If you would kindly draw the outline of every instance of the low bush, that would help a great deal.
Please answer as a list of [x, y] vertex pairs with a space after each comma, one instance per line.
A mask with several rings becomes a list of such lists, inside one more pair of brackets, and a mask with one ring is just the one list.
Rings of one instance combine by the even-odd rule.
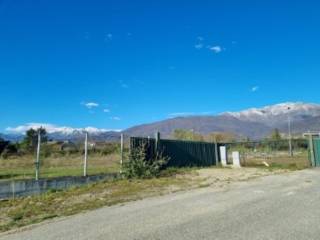
[[147, 159], [146, 154], [145, 146], [141, 146], [132, 150], [129, 157], [129, 161], [124, 164], [123, 174], [125, 177], [130, 179], [135, 178], [148, 178], [157, 177], [159, 176], [161, 171], [169, 161], [169, 158], [162, 155], [162, 153], [158, 153], [151, 159]]

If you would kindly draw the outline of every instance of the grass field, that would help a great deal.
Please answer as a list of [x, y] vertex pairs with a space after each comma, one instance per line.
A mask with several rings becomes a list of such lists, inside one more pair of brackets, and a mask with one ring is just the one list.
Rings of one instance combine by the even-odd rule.
[[[83, 173], [83, 156], [80, 154], [69, 154], [71, 155], [59, 156], [52, 156], [40, 159], [40, 178], [47, 178], [65, 176], [81, 176]], [[27, 179], [34, 178], [35, 174], [34, 157], [33, 155], [26, 155], [22, 156], [18, 156], [10, 157], [6, 159], [0, 159], [0, 180], [7, 179]], [[91, 153], [88, 158], [88, 174], [90, 175], [113, 172], [119, 172], [120, 168], [120, 155], [116, 153], [105, 155]]]
[[[243, 166], [252, 167], [264, 166], [264, 162], [269, 164], [271, 167], [284, 168], [301, 169], [309, 167], [310, 164], [307, 151], [295, 151], [293, 157], [289, 156], [287, 151], [267, 151], [263, 150], [253, 151], [250, 149], [242, 149], [232, 148], [228, 150], [229, 155], [228, 158], [232, 160], [232, 151], [240, 151], [241, 157], [241, 163]], [[52, 154], [48, 157], [41, 157], [40, 178], [49, 178], [65, 176], [81, 176], [83, 173], [83, 155], [79, 153], [74, 153], [65, 155], [57, 154]], [[34, 155], [24, 155], [22, 156], [12, 156], [5, 159], [0, 158], [0, 180], [11, 179], [29, 179], [35, 177]], [[90, 152], [88, 160], [88, 175], [92, 175], [105, 173], [116, 172], [120, 172], [120, 153], [115, 153], [105, 154]]]

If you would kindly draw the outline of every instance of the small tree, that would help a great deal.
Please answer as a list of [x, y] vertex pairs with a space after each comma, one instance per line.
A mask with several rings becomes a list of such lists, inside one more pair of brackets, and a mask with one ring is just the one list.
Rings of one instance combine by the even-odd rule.
[[36, 130], [32, 128], [26, 131], [26, 133], [25, 137], [22, 142], [22, 146], [28, 151], [32, 152], [36, 149], [38, 141], [38, 132], [40, 131], [41, 138], [41, 142], [43, 143], [47, 142], [47, 134], [46, 129], [41, 127], [42, 128], [36, 129]]
[[280, 130], [276, 128], [276, 130], [275, 128], [271, 134], [270, 139], [274, 141], [280, 141], [282, 139], [281, 135], [279, 131]]

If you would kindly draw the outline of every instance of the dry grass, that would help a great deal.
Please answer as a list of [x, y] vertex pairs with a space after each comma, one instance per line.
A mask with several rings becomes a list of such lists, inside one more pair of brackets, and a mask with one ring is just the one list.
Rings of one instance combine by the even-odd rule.
[[70, 189], [65, 191], [51, 192], [41, 195], [0, 202], [0, 232], [32, 224], [41, 222], [47, 219], [63, 216], [66, 216], [98, 208], [137, 200], [152, 196], [156, 196], [190, 189], [207, 187], [220, 188], [227, 187], [231, 182], [246, 181], [253, 178], [267, 175], [284, 172], [284, 170], [279, 170], [271, 172], [266, 169], [256, 169], [252, 168], [232, 169], [210, 168], [200, 169], [188, 169], [169, 169], [162, 173], [162, 177], [150, 179], [138, 180], [121, 180], [107, 181]]
[[[80, 154], [69, 154], [71, 155], [60, 156], [58, 155], [45, 158], [41, 158], [40, 175], [42, 177], [76, 176], [80, 176], [83, 171], [83, 156]], [[31, 155], [25, 155], [20, 157], [11, 157], [7, 159], [0, 159], [0, 179], [19, 179], [23, 178], [25, 179], [34, 177], [34, 157]], [[110, 154], [106, 155], [94, 154], [90, 154], [88, 161], [88, 175], [98, 174], [112, 172], [119, 172], [120, 166], [120, 158], [119, 154]]]
[[102, 182], [81, 187], [73, 188], [65, 191], [51, 192], [38, 196], [29, 197], [7, 201], [0, 202], [0, 232], [40, 222], [50, 218], [61, 216], [66, 216], [89, 210], [95, 209], [103, 206], [107, 206], [137, 200], [148, 197], [160, 195], [194, 187], [196, 181], [190, 182], [181, 173], [179, 177], [174, 176], [140, 180], [119, 180], [108, 182]]
[[244, 166], [260, 166], [264, 165], [263, 162], [265, 162], [269, 164], [272, 168], [280, 168], [291, 169], [295, 170], [304, 169], [310, 167], [310, 161], [309, 161], [307, 156], [299, 155], [297, 155], [292, 157], [286, 156], [276, 156], [268, 158], [264, 158], [264, 157], [260, 158], [258, 157], [252, 158], [248, 158], [246, 159], [242, 162]]

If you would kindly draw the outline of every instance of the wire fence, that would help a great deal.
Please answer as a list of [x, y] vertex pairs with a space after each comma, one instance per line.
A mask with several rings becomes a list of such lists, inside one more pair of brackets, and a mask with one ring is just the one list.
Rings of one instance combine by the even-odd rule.
[[275, 166], [301, 168], [305, 168], [310, 166], [308, 146], [308, 141], [305, 139], [293, 139], [291, 142], [291, 152], [290, 149], [290, 143], [288, 140], [270, 141], [248, 142], [242, 142], [228, 143], [227, 146], [228, 160], [230, 164], [232, 160], [232, 152], [236, 151], [240, 152], [241, 162], [241, 166], [249, 166], [270, 165]]
[[[226, 143], [228, 156], [228, 162], [232, 164], [232, 152], [236, 151], [240, 152], [242, 166], [258, 166], [267, 165], [300, 168], [310, 167], [308, 145], [308, 141], [304, 139], [294, 139], [292, 142], [292, 155], [290, 152], [290, 145], [288, 140], [273, 141], [241, 142]], [[85, 162], [85, 134], [81, 134], [76, 140], [64, 139], [57, 141], [49, 140], [41, 143], [39, 155], [39, 178], [49, 178], [67, 176], [82, 176], [84, 172]], [[94, 137], [89, 135], [87, 143], [87, 175], [95, 175], [109, 173], [119, 173], [122, 169], [122, 161], [128, 161], [130, 148], [129, 143], [130, 136], [124, 136], [123, 148], [121, 148], [121, 142], [120, 138], [112, 142], [102, 141]], [[0, 142], [0, 180], [9, 179], [26, 179], [35, 178], [36, 169], [37, 149], [35, 145], [32, 149], [25, 149], [21, 143], [9, 143]]]
[[[85, 162], [85, 135], [83, 134], [76, 140], [68, 140], [50, 141], [42, 142], [40, 146], [39, 159], [39, 178], [49, 178], [67, 176], [81, 176], [84, 174]], [[21, 145], [21, 143], [10, 143], [7, 147], [2, 149], [2, 153], [0, 150], [0, 180], [9, 179], [27, 179], [36, 177], [36, 169], [37, 149], [26, 150]], [[112, 142], [100, 141], [96, 140], [89, 135], [87, 143], [87, 175], [95, 175], [109, 173], [119, 173], [121, 169], [121, 144], [120, 139]], [[124, 140], [123, 149], [124, 154], [127, 155], [129, 148], [129, 143]]]

